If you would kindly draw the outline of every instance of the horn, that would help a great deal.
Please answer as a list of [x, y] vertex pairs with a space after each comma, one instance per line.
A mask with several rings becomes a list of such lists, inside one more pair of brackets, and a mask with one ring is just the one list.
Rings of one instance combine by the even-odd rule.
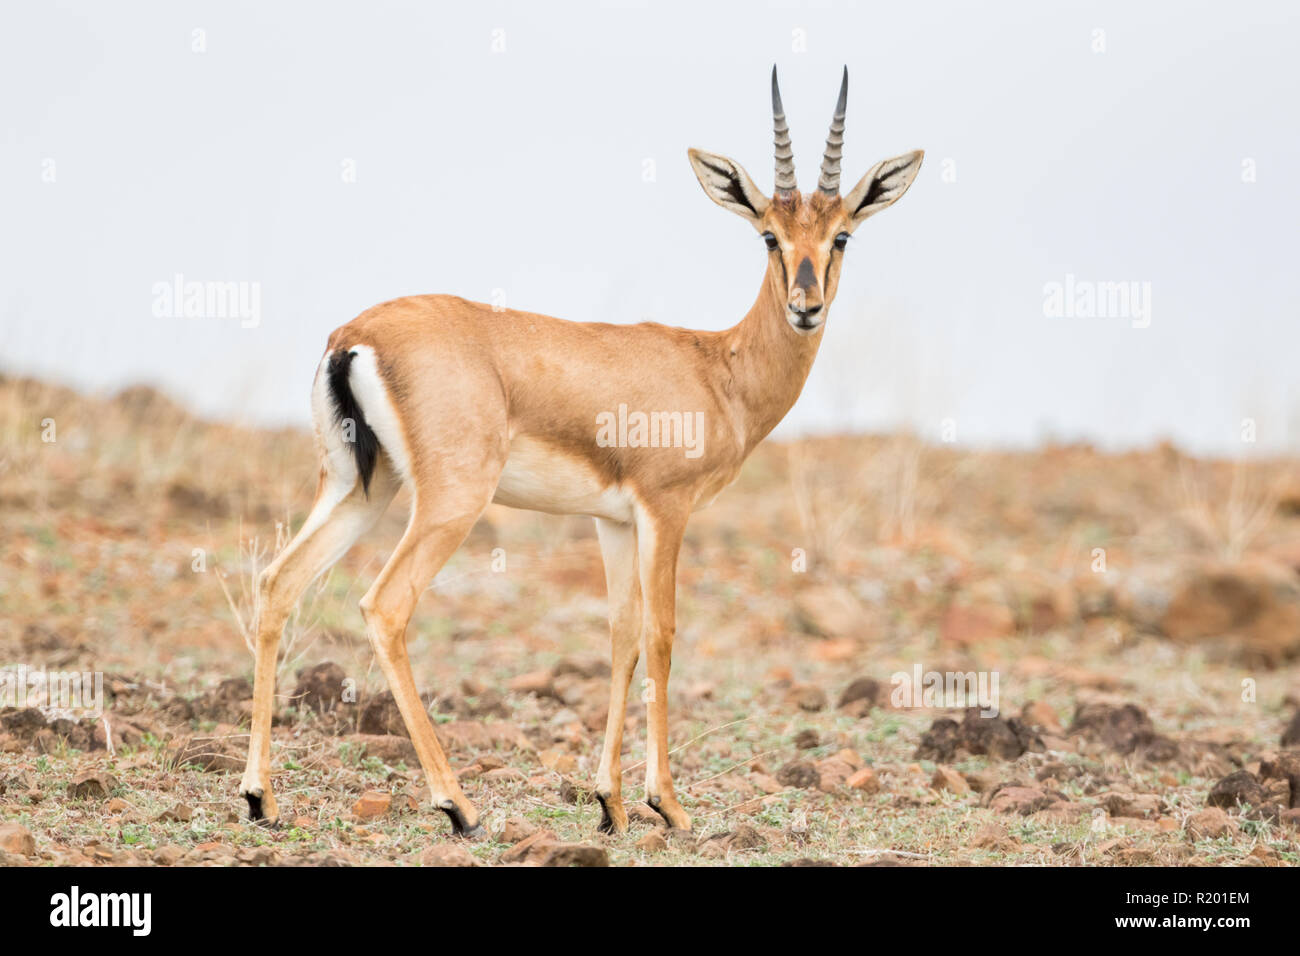
[[820, 190], [832, 196], [838, 195], [839, 191], [840, 169], [847, 95], [847, 67], [845, 67], [838, 99], [826, 146], [818, 185]]
[[785, 118], [778, 85], [776, 65], [773, 65], [771, 88], [774, 125], [775, 164], [775, 191], [778, 196], [788, 195], [794, 192], [797, 187], [794, 170], [791, 140]]

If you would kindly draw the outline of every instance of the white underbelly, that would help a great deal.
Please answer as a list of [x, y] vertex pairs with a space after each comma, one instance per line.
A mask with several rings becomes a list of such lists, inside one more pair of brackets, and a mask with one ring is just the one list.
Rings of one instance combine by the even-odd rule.
[[634, 519], [632, 496], [622, 488], [605, 483], [594, 468], [579, 459], [561, 453], [545, 443], [522, 437], [512, 441], [509, 457], [500, 478], [493, 501], [506, 506], [555, 514], [580, 514], [627, 522]]

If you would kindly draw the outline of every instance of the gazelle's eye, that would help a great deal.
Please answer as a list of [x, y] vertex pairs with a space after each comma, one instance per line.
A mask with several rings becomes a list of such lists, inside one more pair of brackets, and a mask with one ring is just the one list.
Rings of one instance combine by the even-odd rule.
[[774, 251], [779, 248], [779, 244], [774, 234], [770, 232], [764, 232], [762, 236], [769, 251]]
[[835, 248], [842, 251], [845, 249], [850, 236], [847, 232], [841, 232], [835, 236], [833, 243]]

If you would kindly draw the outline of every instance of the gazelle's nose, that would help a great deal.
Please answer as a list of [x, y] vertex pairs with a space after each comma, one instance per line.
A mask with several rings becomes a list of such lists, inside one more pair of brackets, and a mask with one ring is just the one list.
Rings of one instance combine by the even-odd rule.
[[796, 272], [793, 286], [790, 291], [788, 306], [791, 312], [808, 316], [815, 315], [822, 307], [822, 296], [811, 260], [806, 256], [801, 262]]

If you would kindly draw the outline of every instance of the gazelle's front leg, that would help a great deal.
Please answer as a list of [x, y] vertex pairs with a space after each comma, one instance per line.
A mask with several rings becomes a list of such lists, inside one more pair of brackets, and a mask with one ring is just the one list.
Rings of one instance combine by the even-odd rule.
[[668, 684], [672, 646], [675, 633], [675, 602], [676, 564], [689, 508], [672, 511], [641, 512], [637, 525], [639, 572], [644, 605], [642, 632], [646, 651], [648, 685], [647, 704], [648, 714], [646, 776], [646, 801], [674, 828], [689, 830], [692, 823], [674, 794], [668, 755]]
[[622, 800], [621, 753], [628, 688], [638, 660], [642, 621], [641, 587], [637, 575], [636, 531], [633, 525], [597, 519], [597, 528], [606, 572], [611, 640], [611, 675], [609, 708], [602, 754], [595, 781], [595, 792], [602, 808], [602, 819], [598, 828], [601, 832], [622, 833], [626, 831], [628, 823]]

